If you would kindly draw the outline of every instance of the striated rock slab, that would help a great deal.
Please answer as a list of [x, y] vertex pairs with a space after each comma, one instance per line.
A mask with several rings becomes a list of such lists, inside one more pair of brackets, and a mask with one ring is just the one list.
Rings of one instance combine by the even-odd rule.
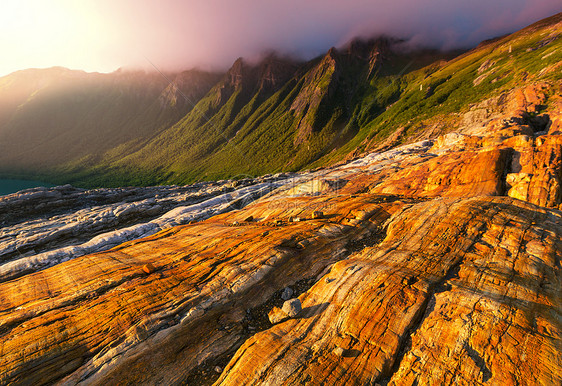
[[[1, 203], [13, 213], [31, 206], [57, 208], [61, 205], [48, 199], [53, 196], [59, 197], [67, 208], [63, 213], [48, 218], [40, 211], [36, 214], [36, 218], [0, 228], [0, 259], [7, 263], [0, 265], [0, 281], [6, 281], [22, 275], [40, 270], [82, 255], [109, 249], [127, 241], [145, 237], [167, 228], [200, 220], [241, 207], [285, 184], [285, 175], [240, 182], [229, 181], [221, 183], [198, 184], [184, 188], [174, 187], [148, 188], [141, 197], [152, 194], [154, 197], [137, 201], [133, 200], [143, 191], [139, 188], [119, 189], [117, 193], [110, 189], [90, 192], [67, 187], [59, 187], [51, 189], [39, 188], [3, 197]], [[80, 208], [94, 200], [100, 200], [99, 195], [111, 197], [108, 204], [84, 208], [74, 211], [76, 205]], [[129, 195], [130, 202], [111, 202]]]
[[[329, 264], [346, 256], [346, 244], [376, 232], [389, 215], [401, 207], [400, 202], [381, 204], [366, 195], [350, 201], [348, 196], [337, 198], [299, 198], [287, 209], [266, 200], [246, 211], [237, 211], [196, 224], [171, 229], [141, 240], [129, 242], [107, 252], [80, 257], [0, 285], [0, 325], [2, 348], [0, 367], [4, 370], [0, 377], [2, 383], [20, 382], [43, 383], [64, 379], [64, 383], [115, 381], [126, 378], [131, 382], [175, 382], [186, 377], [192, 369], [206, 359], [233, 349], [243, 341], [244, 332], [240, 323], [247, 309], [263, 303], [277, 290], [306, 277], [317, 275]], [[310, 218], [314, 208], [325, 207], [328, 201], [331, 218], [288, 223], [288, 216], [298, 213]], [[367, 208], [376, 221], [364, 220], [364, 225], [344, 225], [357, 207]], [[232, 222], [241, 222], [249, 213], [258, 221], [232, 227]], [[151, 263], [155, 272], [147, 274], [143, 267]], [[267, 220], [272, 217], [284, 221], [281, 226]], [[28, 288], [34, 288], [31, 303]]]
[[562, 214], [506, 198], [481, 198], [461, 200], [438, 200], [413, 205], [391, 218], [385, 240], [378, 247], [367, 248], [335, 264], [311, 289], [301, 296], [304, 309], [300, 318], [287, 321], [255, 335], [243, 344], [222, 374], [217, 384], [372, 384], [378, 382], [392, 384], [559, 384], [562, 380], [562, 357], [560, 349], [562, 334], [561, 304]]
[[445, 154], [440, 157], [435, 157], [417, 165], [392, 172], [377, 179], [382, 182], [374, 184], [369, 188], [369, 192], [375, 194], [399, 194], [420, 197], [469, 197], [483, 195], [498, 195], [502, 193], [503, 185], [502, 175], [509, 156], [509, 151], [502, 149], [492, 149], [487, 151], [473, 152], [468, 151]]

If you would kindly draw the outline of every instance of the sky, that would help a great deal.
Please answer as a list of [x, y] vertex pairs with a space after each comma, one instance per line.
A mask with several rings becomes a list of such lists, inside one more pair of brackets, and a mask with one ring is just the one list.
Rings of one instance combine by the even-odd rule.
[[513, 32], [533, 22], [562, 11], [561, 0], [274, 0], [0, 0], [0, 76], [22, 69], [60, 66], [92, 72], [110, 72], [120, 68], [141, 68], [149, 70], [154, 66], [163, 71], [175, 71], [197, 67], [208, 70], [226, 70], [237, 57], [256, 58], [265, 51], [274, 50], [304, 59], [310, 59], [357, 36], [369, 37], [383, 34], [409, 39], [416, 44], [446, 49], [470, 47], [485, 39]]

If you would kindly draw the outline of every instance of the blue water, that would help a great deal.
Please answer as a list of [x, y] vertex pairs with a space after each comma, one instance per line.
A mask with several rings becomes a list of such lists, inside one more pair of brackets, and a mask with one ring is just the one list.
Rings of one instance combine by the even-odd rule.
[[38, 181], [25, 180], [5, 179], [0, 179], [0, 196], [5, 195], [16, 192], [22, 190], [41, 186], [46, 187], [52, 187], [53, 185]]

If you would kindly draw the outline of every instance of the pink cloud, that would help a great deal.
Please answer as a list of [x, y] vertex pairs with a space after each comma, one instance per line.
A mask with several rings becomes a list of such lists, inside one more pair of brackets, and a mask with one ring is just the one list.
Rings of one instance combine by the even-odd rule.
[[[72, 46], [63, 41], [54, 47], [46, 46], [42, 52], [51, 52], [50, 63], [36, 65], [47, 56], [20, 55], [22, 66], [62, 65], [93, 70], [107, 71], [123, 66], [136, 66], [147, 67], [146, 57], [163, 69], [176, 70], [199, 66], [205, 68], [225, 69], [239, 56], [254, 57], [264, 51], [273, 49], [308, 59], [320, 54], [333, 46], [341, 45], [353, 37], [383, 34], [412, 39], [421, 44], [443, 48], [468, 47], [488, 38], [515, 31], [535, 21], [561, 11], [560, 0], [473, 0], [429, 0], [425, 1], [403, 0], [304, 0], [269, 1], [265, 0], [89, 0], [84, 0], [79, 3], [66, 0], [53, 0], [45, 4], [61, 3], [61, 7], [74, 8], [70, 19], [76, 19], [67, 33], [72, 39]], [[25, 47], [26, 41], [14, 39], [12, 57], [18, 57], [18, 47]], [[41, 4], [40, 0], [5, 0], [20, 4], [35, 2]], [[0, 31], [3, 36], [18, 36], [18, 31]], [[76, 4], [89, 11], [78, 12]], [[41, 24], [48, 28], [49, 20]]]

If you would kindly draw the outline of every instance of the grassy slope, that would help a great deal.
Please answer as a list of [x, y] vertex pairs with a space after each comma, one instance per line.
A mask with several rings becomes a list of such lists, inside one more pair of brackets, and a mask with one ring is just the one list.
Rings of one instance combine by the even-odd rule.
[[[562, 20], [559, 15], [550, 20], [546, 20], [519, 32], [469, 52], [447, 63], [441, 64], [437, 63], [399, 77], [383, 76], [372, 80], [359, 109], [358, 119], [361, 129], [353, 139], [336, 151], [319, 160], [315, 165], [320, 165], [336, 161], [355, 150], [365, 149], [369, 139], [383, 139], [400, 127], [406, 127], [406, 134], [402, 140], [416, 134], [416, 130], [438, 122], [445, 126], [454, 124], [452, 115], [466, 111], [471, 104], [521, 85], [522, 81], [556, 81], [562, 78], [562, 71], [558, 70], [542, 74], [542, 70], [562, 62], [562, 29], [559, 25], [556, 30], [548, 28], [551, 23]], [[478, 70], [485, 61], [496, 62], [490, 69], [479, 74]], [[481, 83], [475, 86], [473, 81], [481, 75], [489, 74]], [[433, 89], [432, 96], [425, 97], [428, 87]], [[552, 36], [556, 38], [543, 46]]]
[[[21, 71], [0, 79], [0, 101], [3, 108], [0, 112], [0, 170], [5, 175], [9, 173], [15, 175], [45, 177], [56, 167], [65, 164], [67, 168], [74, 165], [89, 166], [98, 163], [109, 150], [134, 140], [139, 148], [157, 133], [175, 123], [190, 110], [191, 106], [167, 103], [160, 97], [169, 83], [160, 75], [136, 73], [90, 74], [58, 68], [54, 69]], [[217, 77], [204, 75], [200, 79], [201, 94], [206, 93]]]
[[[294, 77], [276, 91], [265, 91], [253, 84], [246, 84], [234, 90], [228, 99], [218, 104], [224, 82], [218, 84], [184, 117], [166, 126], [166, 119], [156, 119], [158, 109], [146, 109], [135, 118], [138, 125], [148, 124], [145, 134], [122, 140], [102, 153], [64, 163], [47, 176], [53, 182], [69, 182], [84, 186], [105, 186], [186, 183], [202, 179], [217, 179], [242, 175], [255, 175], [327, 165], [371, 148], [401, 127], [405, 128], [402, 142], [414, 137], [425, 127], [438, 123], [445, 131], [454, 128], [458, 115], [474, 103], [519, 85], [523, 81], [560, 80], [560, 69], [549, 72], [542, 71], [562, 61], [561, 27], [551, 27], [562, 18], [558, 15], [510, 36], [480, 47], [447, 62], [441, 59], [452, 59], [439, 53], [388, 54], [385, 63], [373, 74], [369, 74], [369, 64], [343, 53], [310, 62]], [[479, 73], [479, 69], [486, 60], [495, 63], [487, 70]], [[117, 115], [122, 109], [118, 105], [110, 115]], [[482, 82], [475, 86], [474, 79], [482, 77]], [[306, 107], [302, 109], [294, 108], [299, 104]], [[306, 140], [299, 141], [303, 133]]]

